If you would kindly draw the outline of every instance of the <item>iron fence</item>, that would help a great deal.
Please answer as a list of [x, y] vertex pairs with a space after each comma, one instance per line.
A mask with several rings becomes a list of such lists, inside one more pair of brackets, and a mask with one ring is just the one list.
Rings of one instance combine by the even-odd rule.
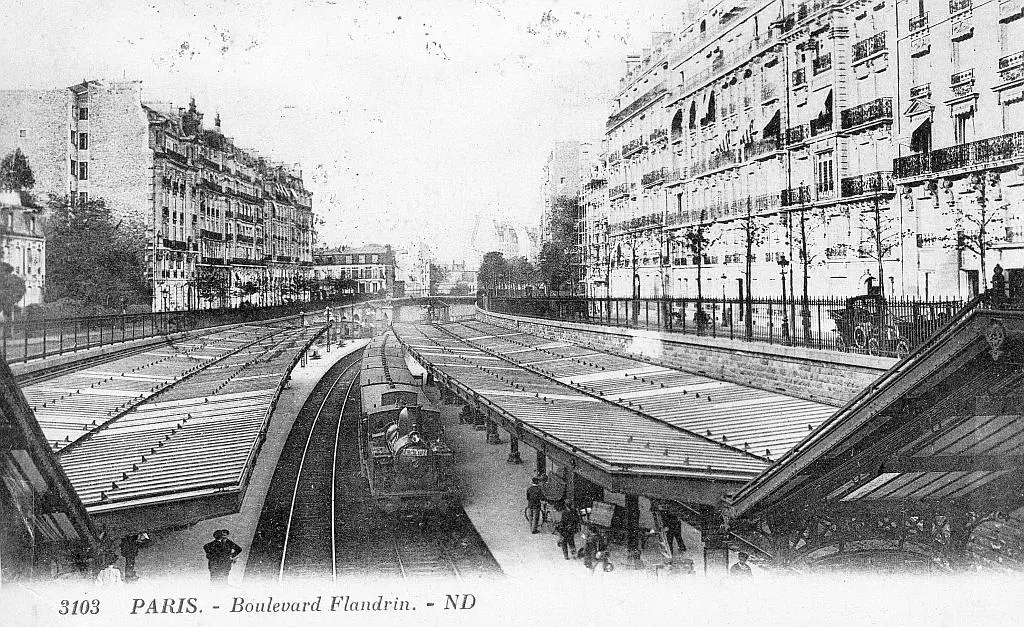
[[950, 321], [965, 305], [959, 300], [884, 299], [879, 296], [860, 296], [848, 298], [778, 299], [755, 298], [748, 303], [741, 299], [643, 298], [524, 297], [490, 296], [485, 299], [485, 308], [492, 312], [556, 320], [655, 330], [733, 340], [762, 342], [825, 350], [845, 351], [887, 357], [903, 357]]
[[264, 321], [299, 314], [305, 311], [314, 312], [323, 307], [344, 305], [369, 299], [371, 295], [352, 295], [338, 300], [301, 302], [269, 307], [237, 308], [226, 308], [75, 317], [31, 317], [0, 321], [0, 355], [10, 364], [82, 351], [103, 346], [175, 333], [240, 323]]

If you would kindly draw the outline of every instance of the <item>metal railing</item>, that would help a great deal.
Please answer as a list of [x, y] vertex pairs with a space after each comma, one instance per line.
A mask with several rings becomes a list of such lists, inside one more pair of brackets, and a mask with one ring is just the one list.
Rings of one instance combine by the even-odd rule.
[[741, 299], [719, 298], [640, 298], [522, 297], [489, 296], [484, 307], [491, 312], [563, 321], [653, 330], [735, 340], [798, 346], [813, 349], [851, 352], [887, 357], [902, 357], [925, 341], [952, 319], [964, 306], [963, 301], [951, 300], [930, 301], [873, 297], [794, 299], [757, 298], [747, 302]]
[[853, 46], [853, 61], [855, 62], [868, 57], [885, 50], [885, 32], [883, 31], [867, 39], [856, 42]]
[[890, 192], [894, 191], [894, 187], [892, 177], [892, 173], [887, 171], [880, 171], [872, 173], [843, 178], [840, 185], [842, 197], [850, 197], [875, 192], [886, 191]]
[[1017, 132], [950, 147], [925, 153], [921, 153], [898, 158], [894, 162], [894, 177], [898, 179], [976, 166], [982, 166], [994, 162], [1012, 159], [1024, 159], [1024, 132]]
[[892, 118], [892, 99], [889, 97], [882, 97], [841, 111], [841, 128], [847, 129], [859, 126], [873, 122]]
[[176, 333], [240, 323], [257, 322], [299, 314], [305, 311], [314, 311], [329, 304], [347, 304], [367, 299], [369, 295], [350, 295], [336, 301], [313, 301], [266, 307], [241, 308], [223, 308], [80, 317], [29, 317], [0, 321], [0, 355], [10, 364], [83, 351], [104, 346]]

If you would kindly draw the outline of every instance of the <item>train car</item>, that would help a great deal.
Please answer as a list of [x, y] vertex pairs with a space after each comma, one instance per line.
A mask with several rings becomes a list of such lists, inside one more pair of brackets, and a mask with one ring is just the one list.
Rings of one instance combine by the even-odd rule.
[[362, 405], [361, 440], [364, 444], [363, 459], [372, 495], [380, 506], [387, 511], [416, 515], [447, 512], [458, 500], [454, 474], [454, 455], [446, 442], [440, 413], [431, 403], [420, 387], [421, 377], [410, 373], [403, 349], [392, 332], [373, 338], [364, 353], [360, 384]]

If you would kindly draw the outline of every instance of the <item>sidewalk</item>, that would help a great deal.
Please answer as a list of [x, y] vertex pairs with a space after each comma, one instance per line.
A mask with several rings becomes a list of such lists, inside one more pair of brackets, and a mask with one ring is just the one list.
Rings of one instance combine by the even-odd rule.
[[[368, 340], [345, 340], [341, 348], [334, 344], [328, 354], [322, 336], [312, 346], [307, 356], [315, 351], [321, 355], [320, 360], [308, 359], [306, 367], [296, 366], [292, 371], [290, 381], [280, 395], [275, 411], [271, 418], [266, 440], [258, 458], [239, 512], [235, 514], [205, 520], [184, 529], [148, 531], [153, 543], [139, 552], [136, 569], [142, 582], [149, 583], [162, 579], [181, 581], [209, 582], [207, 562], [201, 546], [211, 540], [214, 529], [229, 529], [232, 540], [244, 550], [230, 573], [229, 583], [240, 584], [244, 573], [248, 549], [252, 541], [268, 488], [293, 422], [314, 387], [332, 365], [345, 356], [363, 347]], [[154, 527], [159, 526], [159, 521], [154, 521]]]
[[[511, 578], [525, 580], [547, 578], [553, 575], [586, 578], [592, 576], [580, 560], [564, 560], [561, 548], [557, 546], [558, 536], [550, 531], [533, 534], [523, 514], [526, 502], [525, 493], [535, 473], [536, 451], [520, 442], [520, 454], [524, 463], [520, 465], [508, 464], [509, 435], [500, 430], [502, 443], [497, 445], [486, 443], [485, 431], [476, 431], [472, 425], [460, 424], [458, 415], [462, 405], [442, 405], [436, 389], [428, 388], [429, 395], [445, 417], [445, 434], [456, 455], [464, 509], [505, 574]], [[651, 538], [641, 558], [646, 566], [638, 571], [627, 567], [625, 546], [611, 544], [611, 560], [617, 568], [610, 576], [654, 577], [654, 565], [666, 561], [660, 553], [657, 538]], [[702, 546], [698, 532], [683, 525], [683, 537], [689, 550], [686, 555], [677, 555], [677, 560], [685, 557], [693, 560], [698, 574], [702, 571]], [[648, 502], [641, 498], [641, 527], [653, 528]], [[608, 492], [606, 500], [623, 503]], [[577, 535], [577, 548], [582, 548], [582, 539]], [[553, 464], [549, 461], [549, 473]]]

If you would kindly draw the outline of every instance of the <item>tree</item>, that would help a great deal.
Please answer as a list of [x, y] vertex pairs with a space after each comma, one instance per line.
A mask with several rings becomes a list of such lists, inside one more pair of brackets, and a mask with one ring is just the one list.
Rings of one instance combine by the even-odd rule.
[[229, 282], [226, 275], [215, 268], [200, 267], [197, 271], [194, 279], [190, 281], [199, 297], [209, 302], [212, 308], [215, 302], [223, 308], [225, 301], [230, 293]]
[[754, 259], [754, 249], [764, 244], [767, 233], [767, 225], [757, 221], [757, 217], [752, 212], [752, 206], [748, 198], [747, 214], [741, 220], [740, 226], [745, 244], [745, 260], [744, 279], [745, 285], [744, 304], [745, 314], [744, 318], [745, 328], [745, 334], [748, 339], [753, 338], [753, 321], [752, 316], [753, 312], [751, 280], [752, 276], [752, 266]]
[[4, 318], [4, 326], [3, 333], [5, 338], [10, 335], [9, 327], [13, 309], [26, 293], [25, 283], [23, 278], [15, 274], [13, 266], [4, 262], [0, 262], [0, 311]]
[[566, 253], [564, 247], [553, 241], [547, 241], [542, 247], [540, 255], [539, 273], [548, 290], [558, 291], [571, 277], [567, 262]]
[[429, 267], [430, 282], [429, 285], [429, 295], [438, 295], [438, 285], [444, 281], [446, 277], [446, 273], [441, 266], [431, 263]]
[[697, 267], [697, 309], [695, 313], [695, 321], [699, 326], [708, 323], [707, 315], [703, 309], [703, 283], [702, 276], [704, 263], [709, 250], [719, 239], [721, 235], [710, 236], [711, 225], [705, 221], [704, 209], [701, 209], [701, 221], [697, 224], [687, 227], [682, 234], [683, 247], [687, 254], [695, 260]]
[[998, 173], [991, 173], [987, 176], [977, 173], [971, 175], [969, 182], [974, 195], [974, 203], [963, 202], [958, 205], [953, 202], [949, 202], [950, 209], [942, 214], [952, 218], [952, 226], [942, 238], [944, 247], [954, 249], [960, 252], [968, 251], [978, 256], [980, 264], [980, 293], [987, 291], [988, 279], [986, 257], [993, 245], [1002, 239], [1005, 215], [1008, 203], [995, 205], [993, 201], [997, 202], [1002, 200]]
[[911, 233], [901, 229], [900, 221], [887, 215], [890, 208], [888, 204], [881, 204], [877, 195], [874, 199], [873, 207], [866, 212], [860, 212], [860, 224], [862, 236], [858, 248], [859, 257], [870, 259], [875, 262], [878, 275], [878, 285], [883, 295], [885, 291], [884, 274], [884, 261], [891, 256], [892, 252], [902, 245], [903, 238]]
[[538, 270], [536, 266], [525, 257], [517, 256], [508, 261], [510, 281], [514, 288], [519, 289], [535, 284], [538, 280]]
[[485, 289], [496, 290], [504, 280], [508, 273], [509, 267], [502, 253], [493, 251], [485, 254], [478, 270], [478, 286]]
[[19, 147], [13, 152], [6, 155], [0, 162], [0, 189], [4, 189], [16, 191], [24, 191], [32, 189], [35, 184], [35, 179], [27, 158]]
[[114, 308], [137, 304], [150, 304], [152, 294], [146, 275], [147, 270], [145, 233], [141, 228], [116, 221], [101, 198], [71, 206], [68, 197], [51, 197], [49, 204], [51, 216], [46, 225], [47, 242], [46, 251], [47, 280], [46, 287], [48, 300], [67, 298], [89, 305], [99, 305]]
[[329, 277], [327, 280], [327, 284], [334, 297], [337, 298], [349, 291], [353, 293], [358, 289], [358, 282], [352, 278], [346, 277]]
[[455, 296], [463, 296], [470, 295], [472, 291], [468, 283], [460, 281], [454, 286], [453, 286], [450, 292], [450, 295]]

